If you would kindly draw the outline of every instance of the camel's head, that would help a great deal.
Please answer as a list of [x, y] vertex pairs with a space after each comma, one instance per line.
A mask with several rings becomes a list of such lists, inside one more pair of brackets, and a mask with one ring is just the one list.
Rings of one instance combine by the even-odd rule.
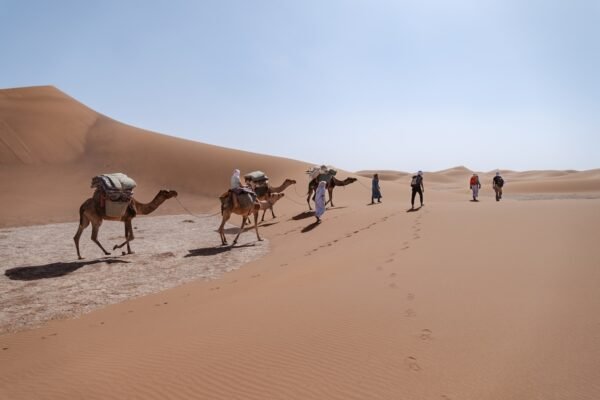
[[287, 184], [296, 184], [296, 180], [292, 179], [286, 179], [285, 182]]
[[177, 191], [171, 190], [160, 190], [159, 195], [167, 199], [174, 198], [172, 197], [177, 197], [178, 195]]
[[348, 183], [353, 183], [358, 180], [356, 179], [358, 178], [351, 177], [349, 177], [346, 179]]

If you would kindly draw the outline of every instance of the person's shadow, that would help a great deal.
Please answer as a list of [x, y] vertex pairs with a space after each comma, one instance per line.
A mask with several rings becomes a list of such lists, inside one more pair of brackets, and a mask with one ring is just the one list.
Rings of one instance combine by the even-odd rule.
[[111, 264], [116, 263], [129, 263], [129, 261], [122, 260], [114, 258], [103, 258], [89, 261], [63, 262], [57, 262], [43, 265], [18, 267], [9, 269], [5, 271], [5, 276], [12, 280], [21, 280], [26, 281], [60, 277], [71, 273], [85, 266], [101, 263]]
[[303, 233], [305, 233], [310, 231], [317, 227], [321, 223], [316, 221], [316, 222], [313, 223], [305, 227], [300, 231]]
[[420, 207], [407, 209], [406, 211], [407, 213], [411, 212], [415, 212], [419, 211], [422, 207], [421, 205]]

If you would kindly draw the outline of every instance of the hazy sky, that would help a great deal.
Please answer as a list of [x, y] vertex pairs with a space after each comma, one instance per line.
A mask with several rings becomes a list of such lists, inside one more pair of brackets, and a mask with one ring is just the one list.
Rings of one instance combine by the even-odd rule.
[[586, 169], [600, 167], [600, 2], [596, 0], [412, 1], [243, 0], [185, 1], [62, 1], [0, 0], [0, 88], [52, 84], [99, 112], [126, 123], [146, 129], [203, 142], [341, 167], [347, 169], [437, 170], [462, 164], [474, 169]]

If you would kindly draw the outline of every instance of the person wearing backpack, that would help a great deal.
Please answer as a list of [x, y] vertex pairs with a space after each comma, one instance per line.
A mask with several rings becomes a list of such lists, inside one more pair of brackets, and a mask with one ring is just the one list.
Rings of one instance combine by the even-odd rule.
[[424, 187], [423, 180], [423, 172], [418, 170], [418, 173], [412, 177], [411, 182], [412, 193], [411, 198], [411, 210], [414, 210], [414, 201], [417, 193], [419, 194], [420, 198], [421, 207], [425, 206], [424, 205], [423, 200]]
[[496, 176], [493, 179], [493, 188], [496, 194], [496, 201], [500, 201], [502, 197], [504, 181], [502, 177], [500, 176], [500, 172], [496, 172]]
[[474, 173], [470, 179], [470, 188], [472, 191], [473, 197], [473, 201], [477, 202], [478, 200], [478, 196], [479, 190], [481, 186], [478, 175]]

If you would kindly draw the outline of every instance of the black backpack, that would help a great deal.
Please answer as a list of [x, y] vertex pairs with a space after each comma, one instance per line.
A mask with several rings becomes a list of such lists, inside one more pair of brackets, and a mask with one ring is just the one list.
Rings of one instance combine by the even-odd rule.
[[411, 183], [411, 187], [416, 188], [417, 188], [420, 186], [422, 177], [418, 175], [416, 175], [412, 177]]
[[504, 184], [504, 181], [502, 177], [498, 176], [494, 178], [495, 182], [498, 187], [502, 188]]

